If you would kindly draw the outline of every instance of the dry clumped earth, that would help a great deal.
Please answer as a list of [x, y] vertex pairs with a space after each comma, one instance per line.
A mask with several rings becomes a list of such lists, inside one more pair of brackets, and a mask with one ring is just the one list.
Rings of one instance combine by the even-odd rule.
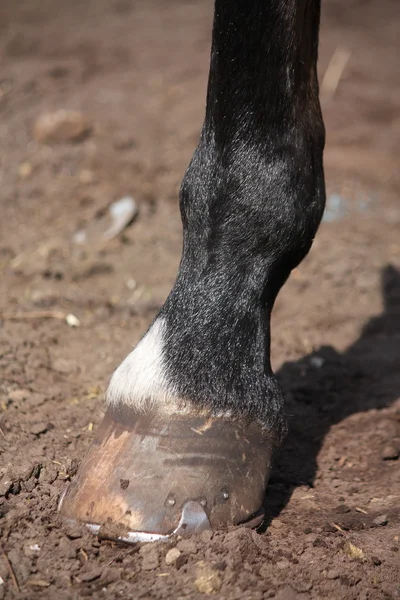
[[[273, 362], [285, 394], [290, 433], [277, 459], [265, 500], [268, 520], [258, 532], [241, 529], [202, 535], [165, 544], [121, 546], [94, 537], [79, 526], [70, 527], [60, 521], [56, 511], [59, 495], [74, 474], [104, 412], [103, 395], [112, 371], [141, 336], [172, 286], [180, 255], [181, 231], [177, 202], [178, 186], [197, 140], [204, 109], [212, 11], [211, 1], [151, 0], [2, 1], [0, 8], [0, 166], [1, 170], [0, 269], [0, 598], [111, 598], [192, 598], [309, 600], [321, 598], [387, 600], [400, 598], [400, 219], [398, 158], [400, 149], [400, 73], [395, 63], [399, 50], [397, 3], [392, 0], [324, 1], [320, 59], [322, 101], [327, 129], [326, 165], [328, 209], [310, 256], [292, 275], [277, 303], [273, 318]], [[139, 212], [131, 225], [105, 244], [100, 234], [110, 204], [128, 194], [136, 200]], [[76, 245], [74, 235], [83, 229], [89, 232], [87, 244]], [[338, 82], [332, 59], [342, 65]]]

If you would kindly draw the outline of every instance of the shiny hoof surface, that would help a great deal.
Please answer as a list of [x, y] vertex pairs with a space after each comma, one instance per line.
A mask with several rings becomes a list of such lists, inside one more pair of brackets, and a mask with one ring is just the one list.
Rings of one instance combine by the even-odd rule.
[[93, 532], [101, 532], [104, 537], [129, 542], [162, 540], [174, 535], [186, 535], [208, 529], [221, 529], [234, 525], [258, 526], [263, 520], [262, 502], [269, 475], [272, 452], [274, 445], [272, 436], [257, 423], [222, 418], [183, 414], [166, 415], [155, 412], [140, 415], [129, 407], [108, 408], [95, 438], [73, 481], [69, 485], [60, 501], [59, 510], [65, 518], [86, 523]]

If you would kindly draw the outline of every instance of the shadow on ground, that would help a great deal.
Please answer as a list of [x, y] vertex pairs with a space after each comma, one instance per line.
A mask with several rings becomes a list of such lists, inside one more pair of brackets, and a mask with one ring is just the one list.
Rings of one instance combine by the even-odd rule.
[[358, 340], [342, 354], [327, 345], [298, 361], [284, 364], [277, 374], [285, 396], [289, 427], [288, 435], [276, 461], [265, 497], [267, 518], [263, 528], [267, 528], [272, 519], [277, 516], [288, 503], [294, 489], [302, 485], [313, 486], [317, 471], [317, 458], [326, 435], [331, 427], [353, 414], [389, 406], [400, 394], [400, 273], [390, 265], [382, 271], [381, 280], [384, 309], [382, 314], [371, 319], [364, 327]]

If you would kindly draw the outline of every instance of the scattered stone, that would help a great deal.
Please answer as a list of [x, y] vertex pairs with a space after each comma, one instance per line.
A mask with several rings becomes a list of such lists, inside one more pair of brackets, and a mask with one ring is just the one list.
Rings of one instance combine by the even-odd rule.
[[73, 524], [68, 525], [67, 523], [66, 528], [66, 534], [68, 538], [72, 540], [82, 538], [84, 534], [85, 530], [83, 525]]
[[75, 476], [78, 470], [80, 462], [78, 459], [74, 458], [70, 459], [67, 459], [66, 466], [66, 474], [70, 477], [71, 477]]
[[17, 482], [13, 482], [10, 492], [13, 495], [17, 495], [20, 493], [21, 489], [21, 485], [20, 481], [15, 481]]
[[309, 527], [304, 528], [303, 533], [304, 531], [304, 534], [308, 535], [312, 533], [312, 528], [308, 526]]
[[[325, 522], [322, 527], [322, 531], [326, 533], [335, 533], [338, 531], [336, 527], [334, 527], [332, 523], [328, 522]], [[309, 534], [311, 532], [310, 530]]]
[[76, 557], [76, 549], [72, 543], [71, 542], [71, 541], [66, 538], [62, 537], [59, 542], [59, 544], [58, 548], [60, 556], [67, 558], [72, 559]]
[[2, 496], [6, 496], [9, 492], [13, 486], [13, 482], [9, 477], [5, 476], [0, 482], [0, 497]]
[[340, 504], [336, 507], [335, 512], [338, 514], [345, 514], [351, 512], [351, 508], [344, 504]]
[[205, 530], [199, 534], [199, 537], [200, 539], [203, 544], [209, 544], [211, 541], [213, 537], [213, 532], [210, 530]]
[[372, 521], [373, 525], [378, 526], [383, 526], [387, 525], [388, 521], [388, 516], [384, 514], [377, 517]]
[[111, 521], [107, 521], [106, 523], [102, 525], [98, 531], [98, 540], [106, 540], [115, 539], [127, 537], [129, 533], [129, 528], [125, 525], [121, 523], [116, 523]]
[[184, 554], [181, 554], [177, 559], [175, 563], [175, 566], [177, 570], [180, 570], [183, 566], [187, 564], [188, 560], [188, 556]]
[[114, 140], [114, 148], [117, 150], [122, 151], [129, 150], [135, 146], [135, 141], [132, 136], [131, 136], [124, 133], [117, 135]]
[[197, 545], [193, 539], [184, 539], [180, 541], [179, 541], [177, 545], [177, 549], [183, 552], [190, 554], [194, 554], [198, 551]]
[[84, 169], [80, 171], [79, 176], [79, 181], [84, 184], [90, 184], [94, 182], [95, 181], [94, 172], [88, 169]]
[[286, 588], [281, 589], [275, 597], [275, 600], [298, 600], [299, 597], [293, 588], [289, 587], [284, 587]]
[[174, 564], [181, 554], [180, 550], [177, 548], [171, 548], [167, 553], [165, 559], [166, 564], [169, 565]]
[[32, 174], [33, 170], [32, 164], [28, 162], [24, 162], [20, 164], [18, 169], [18, 173], [21, 178], [28, 178]]
[[112, 583], [121, 579], [121, 570], [117, 568], [109, 567], [104, 570], [101, 576], [101, 580], [102, 584], [106, 586]]
[[70, 327], [78, 327], [80, 326], [80, 322], [79, 320], [74, 314], [70, 313], [66, 315], [65, 319], [67, 323]]
[[376, 566], [380, 566], [382, 563], [381, 559], [377, 558], [379, 557], [374, 556], [372, 558], [371, 556], [372, 563]]
[[143, 546], [140, 550], [140, 554], [142, 558], [142, 569], [146, 571], [150, 571], [156, 569], [159, 565], [159, 557], [158, 552], [156, 549], [149, 546]]
[[20, 388], [22, 389], [17, 389], [12, 391], [8, 393], [8, 398], [13, 402], [20, 402], [26, 400], [31, 394], [30, 390], [24, 389]]
[[47, 432], [48, 428], [48, 424], [44, 423], [46, 422], [41, 421], [31, 426], [30, 431], [31, 434], [35, 435], [39, 435], [44, 433]]
[[90, 127], [86, 119], [83, 114], [77, 111], [67, 110], [59, 110], [52, 113], [47, 113], [40, 116], [35, 122], [33, 130], [33, 134], [36, 140], [41, 143], [62, 142], [75, 142], [80, 141], [89, 134]]
[[397, 449], [394, 445], [390, 444], [389, 444], [384, 447], [382, 451], [381, 456], [383, 460], [396, 460], [398, 459], [400, 454], [399, 449]]
[[37, 483], [36, 479], [33, 478], [28, 481], [24, 482], [22, 485], [22, 490], [29, 493], [33, 491], [37, 484]]
[[278, 518], [274, 518], [276, 519], [273, 519], [270, 525], [271, 528], [276, 529], [281, 529], [285, 527], [285, 523]]
[[219, 573], [209, 564], [205, 563], [202, 561], [197, 564], [197, 575], [195, 581], [195, 585], [197, 589], [200, 593], [209, 594], [218, 593], [222, 585], [222, 581]]
[[73, 360], [69, 360], [61, 357], [62, 358], [56, 358], [52, 360], [52, 368], [53, 370], [64, 374], [75, 373], [79, 371], [79, 367], [77, 361]]
[[51, 77], [58, 79], [66, 77], [69, 74], [70, 70], [67, 66], [57, 65], [49, 69], [48, 74]]
[[358, 584], [361, 580], [361, 579], [362, 578], [357, 575], [353, 575], [345, 574], [340, 576], [340, 582], [344, 585], [348, 587], [353, 587]]
[[341, 573], [340, 572], [339, 570], [333, 569], [331, 570], [329, 570], [326, 575], [327, 579], [331, 580], [335, 580], [339, 578]]
[[[80, 246], [89, 246], [93, 248], [100, 246], [116, 237], [123, 232], [126, 227], [130, 225], [138, 214], [138, 206], [135, 201], [131, 196], [126, 196], [109, 205], [106, 209], [100, 211], [92, 221], [88, 224], [87, 228], [76, 231], [72, 239], [73, 243]], [[74, 279], [86, 277], [104, 273], [105, 268], [107, 273], [113, 269], [112, 265], [99, 261], [91, 263], [89, 260], [74, 276]]]
[[[21, 482], [23, 483], [25, 491], [31, 491], [35, 487], [36, 481], [31, 481], [32, 485], [28, 485], [30, 479], [33, 478], [38, 478], [41, 470], [41, 464], [26, 459], [25, 461], [18, 463], [9, 467], [0, 482], [0, 497], [5, 496], [9, 493], [16, 495], [20, 493], [21, 489]], [[28, 482], [26, 485], [24, 482]]]
[[40, 471], [41, 465], [38, 464], [31, 460], [27, 459], [12, 465], [9, 470], [10, 478], [14, 481], [18, 480], [23, 481], [27, 481], [33, 475], [39, 475]]
[[23, 548], [24, 554], [26, 557], [30, 558], [34, 556], [38, 556], [39, 553], [41, 549], [38, 543], [33, 539], [29, 540], [27, 540], [27, 541]]
[[321, 537], [319, 537], [317, 536], [313, 542], [313, 547], [324, 548], [328, 548], [328, 546], [325, 540]]
[[73, 275], [73, 280], [78, 281], [91, 278], [100, 275], [107, 275], [113, 272], [114, 268], [112, 264], [102, 261], [97, 260], [93, 261], [89, 260], [84, 263], [77, 269]]
[[103, 570], [102, 566], [101, 568], [96, 568], [89, 571], [85, 573], [80, 574], [78, 579], [82, 582], [90, 582], [101, 577]]
[[308, 592], [312, 589], [313, 585], [312, 582], [308, 581], [299, 581], [292, 585], [297, 592], [302, 593]]
[[55, 466], [49, 465], [47, 466], [41, 470], [40, 477], [40, 482], [51, 484], [57, 479], [59, 471], [58, 470]]

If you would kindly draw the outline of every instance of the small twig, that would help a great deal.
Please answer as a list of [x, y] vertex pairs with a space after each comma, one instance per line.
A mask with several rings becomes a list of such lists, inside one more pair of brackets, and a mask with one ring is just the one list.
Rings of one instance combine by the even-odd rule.
[[355, 507], [355, 509], [356, 511], [364, 514], [368, 514], [369, 513], [365, 510], [359, 507]]
[[79, 552], [83, 557], [85, 561], [88, 561], [88, 556], [86, 552], [81, 548], [80, 548]]
[[29, 319], [52, 318], [65, 320], [67, 315], [63, 312], [59, 311], [31, 311], [33, 312], [19, 313], [0, 313], [0, 320], [22, 320]]
[[340, 526], [333, 522], [332, 521], [331, 525], [340, 532], [344, 535], [346, 535], [346, 533]]
[[341, 48], [336, 48], [332, 56], [325, 73], [320, 86], [321, 92], [321, 96], [324, 96], [331, 99], [335, 93], [345, 68], [351, 55], [351, 54], [348, 50]]
[[60, 320], [66, 321], [68, 325], [72, 327], [76, 327], [80, 325], [80, 323], [76, 316], [70, 313], [65, 313], [61, 311], [57, 311], [34, 311], [30, 312], [10, 313], [0, 313], [0, 320], [16, 320], [39, 319], [43, 319], [52, 318]]
[[2, 428], [0, 426], [0, 433], [7, 441], [7, 438]]
[[14, 585], [18, 592], [20, 592], [20, 588], [18, 582], [18, 581], [11, 563], [4, 549], [2, 549], [2, 552], [4, 557]]

